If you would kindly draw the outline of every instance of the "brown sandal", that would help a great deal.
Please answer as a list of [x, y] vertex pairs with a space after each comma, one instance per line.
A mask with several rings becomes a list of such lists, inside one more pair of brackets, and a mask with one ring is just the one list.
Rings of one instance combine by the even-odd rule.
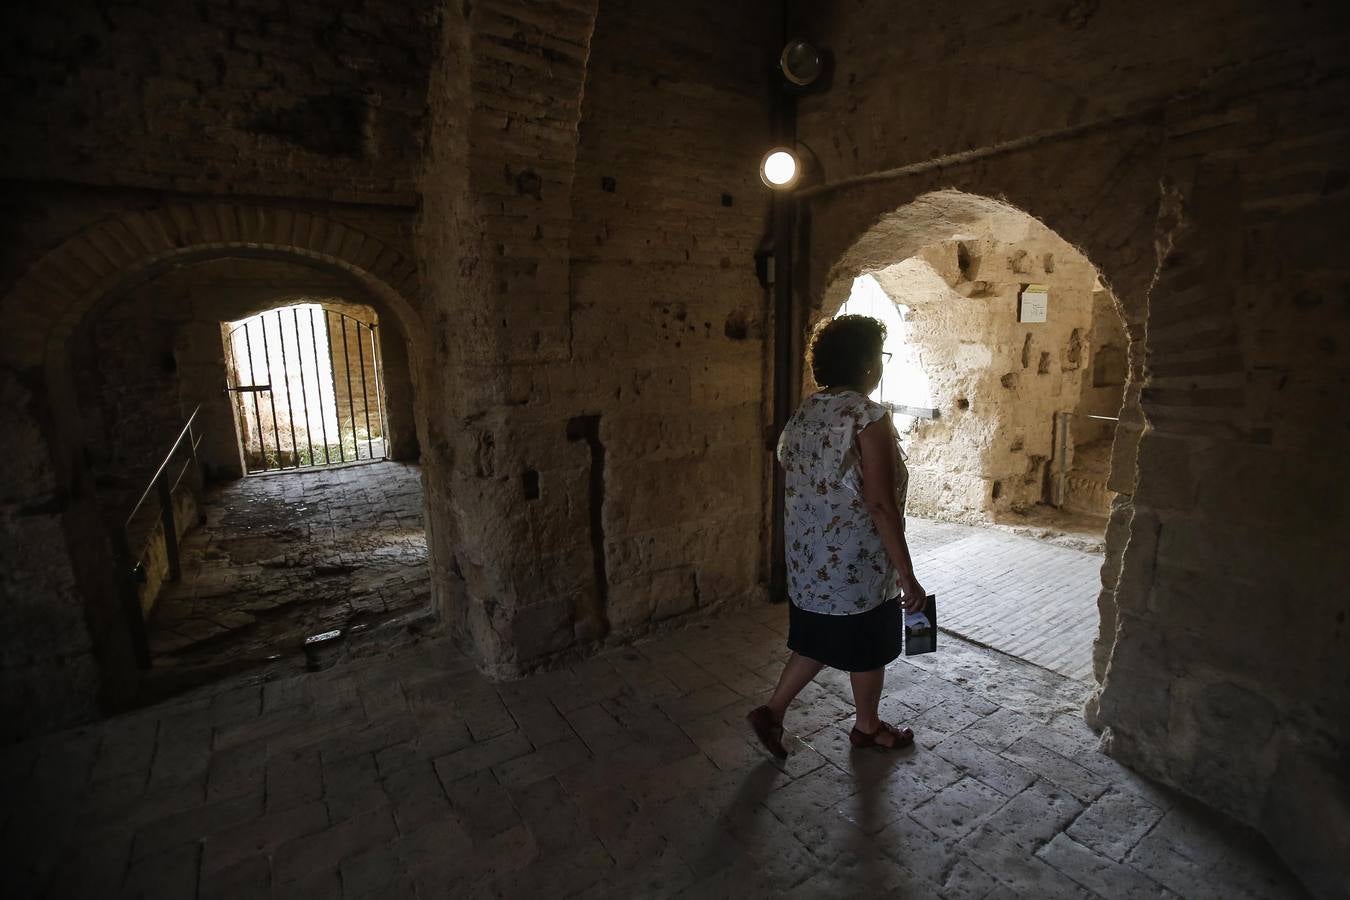
[[[914, 741], [914, 732], [909, 728], [898, 728], [883, 721], [878, 724], [877, 730], [871, 733], [864, 732], [855, 727], [850, 731], [849, 738], [852, 745], [856, 748], [873, 748], [884, 751], [904, 749], [913, 745]], [[876, 736], [884, 730], [893, 736], [893, 742], [889, 744], [878, 742]]]
[[775, 721], [770, 710], [767, 706], [761, 706], [754, 709], [747, 715], [747, 719], [761, 743], [775, 758], [784, 759], [789, 755], [782, 743], [783, 730], [781, 722]]

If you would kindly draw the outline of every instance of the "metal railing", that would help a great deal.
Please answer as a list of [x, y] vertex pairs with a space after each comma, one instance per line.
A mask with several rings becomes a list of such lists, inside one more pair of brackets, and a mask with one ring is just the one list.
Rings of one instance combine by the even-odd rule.
[[886, 406], [893, 414], [906, 415], [919, 419], [934, 420], [939, 418], [940, 414], [939, 409], [927, 407], [918, 407], [886, 401], [882, 401], [882, 405]]
[[[174, 494], [186, 478], [200, 510], [203, 476], [198, 453], [201, 437], [193, 428], [202, 407], [198, 406], [194, 409], [130, 512], [114, 533], [114, 548], [122, 603], [130, 625], [134, 649], [138, 663], [143, 668], [148, 668], [150, 663], [149, 641], [138, 586], [146, 577], [141, 558], [145, 552], [144, 546], [134, 555], [131, 550], [130, 531], [152, 494], [158, 502], [157, 518], [164, 537], [168, 570], [166, 580], [172, 582], [181, 579], [181, 562]], [[175, 466], [175, 457], [185, 450], [185, 458], [180, 466]], [[146, 536], [154, 533], [152, 525]]]

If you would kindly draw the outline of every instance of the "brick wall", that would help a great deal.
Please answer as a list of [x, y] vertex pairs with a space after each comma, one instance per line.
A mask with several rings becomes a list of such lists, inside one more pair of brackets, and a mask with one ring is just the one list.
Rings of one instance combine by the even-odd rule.
[[9, 113], [0, 145], [0, 176], [8, 178], [366, 202], [411, 201], [421, 156], [426, 86], [434, 52], [439, 17], [436, 2], [377, 0], [341, 5], [216, 0], [200, 3], [127, 2], [99, 3], [81, 1], [56, 5], [19, 4], [3, 13], [4, 52], [0, 55], [0, 103]]

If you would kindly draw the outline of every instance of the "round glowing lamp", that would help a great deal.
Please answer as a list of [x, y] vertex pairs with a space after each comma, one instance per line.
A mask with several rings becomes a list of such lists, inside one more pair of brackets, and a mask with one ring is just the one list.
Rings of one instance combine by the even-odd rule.
[[786, 147], [778, 147], [770, 150], [763, 158], [760, 167], [760, 176], [765, 185], [775, 190], [789, 190], [796, 185], [801, 173], [801, 164], [796, 154]]

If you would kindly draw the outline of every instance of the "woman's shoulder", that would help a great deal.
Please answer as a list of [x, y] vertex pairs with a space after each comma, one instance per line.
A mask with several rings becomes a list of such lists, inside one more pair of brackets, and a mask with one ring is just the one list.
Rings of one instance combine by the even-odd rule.
[[858, 392], [848, 391], [840, 394], [839, 413], [852, 419], [859, 427], [864, 427], [885, 417], [889, 410], [884, 404], [874, 401]]
[[851, 423], [856, 427], [864, 427], [884, 417], [888, 411], [887, 407], [856, 391], [847, 390], [835, 392], [820, 391], [804, 399], [794, 417], [802, 421], [811, 421], [824, 424], [838, 423], [842, 424]]

